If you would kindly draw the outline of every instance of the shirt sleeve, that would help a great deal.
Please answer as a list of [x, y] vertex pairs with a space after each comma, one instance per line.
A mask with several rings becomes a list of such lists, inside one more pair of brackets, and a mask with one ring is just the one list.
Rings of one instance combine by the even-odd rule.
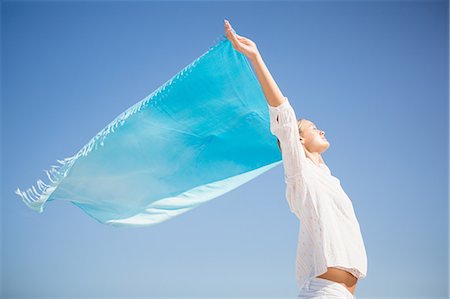
[[299, 217], [299, 210], [301, 206], [300, 200], [301, 201], [305, 192], [305, 172], [306, 156], [300, 139], [297, 122], [296, 114], [287, 97], [285, 99], [280, 105], [275, 107], [269, 105], [270, 123], [270, 127], [271, 133], [277, 137], [280, 143], [282, 157], [284, 170], [284, 176], [287, 186], [286, 195], [291, 211]]
[[305, 165], [307, 159], [302, 145], [300, 141], [300, 137], [298, 129], [296, 114], [287, 97], [285, 97], [285, 101], [280, 105], [275, 107], [269, 105], [270, 121], [270, 127], [271, 133], [277, 137], [280, 143], [284, 169], [286, 179], [289, 180], [303, 176], [304, 165]]

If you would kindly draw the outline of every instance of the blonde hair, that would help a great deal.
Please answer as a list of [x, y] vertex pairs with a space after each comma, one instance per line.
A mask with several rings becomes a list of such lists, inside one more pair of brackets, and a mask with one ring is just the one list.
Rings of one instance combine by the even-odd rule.
[[[301, 118], [297, 120], [297, 124], [299, 133], [301, 136], [302, 130], [301, 128], [303, 124], [306, 120], [307, 119]], [[280, 142], [277, 137], [277, 139], [278, 146], [280, 150], [281, 152], [281, 147]]]

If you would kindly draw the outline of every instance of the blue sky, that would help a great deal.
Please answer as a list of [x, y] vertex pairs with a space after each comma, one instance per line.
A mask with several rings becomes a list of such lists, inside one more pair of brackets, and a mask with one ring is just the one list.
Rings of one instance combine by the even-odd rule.
[[121, 112], [149, 94], [206, 51], [223, 31], [223, 19], [227, 17], [238, 33], [254, 40], [283, 94], [289, 98], [298, 116], [312, 120], [325, 132], [331, 146], [322, 156], [351, 199], [361, 228], [368, 256], [368, 276], [359, 282], [355, 293], [358, 298], [383, 297], [409, 297], [444, 298], [448, 296], [448, 237], [449, 233], [448, 178], [448, 3], [444, 1], [399, 1], [179, 2], [111, 2], [3, 1], [1, 7], [2, 49], [2, 280], [1, 297], [145, 297], [296, 297], [295, 260], [299, 222], [289, 210], [284, 194], [283, 169], [281, 165], [234, 190], [178, 217], [155, 226], [123, 230], [100, 224], [74, 205], [52, 200], [41, 215], [28, 208], [14, 192], [17, 186], [24, 190], [45, 177], [44, 171], [61, 159], [72, 155]]

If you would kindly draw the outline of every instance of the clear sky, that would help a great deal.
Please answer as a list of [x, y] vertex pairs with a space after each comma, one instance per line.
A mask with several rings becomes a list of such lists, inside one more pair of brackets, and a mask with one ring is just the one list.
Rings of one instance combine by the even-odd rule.
[[403, 297], [444, 298], [448, 296], [449, 241], [448, 168], [448, 32], [448, 1], [368, 1], [210, 2], [78, 1], [74, 2], [4, 1], [1, 6], [2, 48], [2, 215], [2, 298], [25, 297], [169, 297], [254, 297], [295, 298], [298, 292], [295, 280], [295, 259], [300, 221], [288, 209], [281, 165], [234, 190], [178, 217], [155, 226], [123, 230], [100, 224], [74, 205], [60, 201], [49, 202], [41, 215], [29, 209], [14, 192], [16, 188], [26, 189], [45, 177], [44, 169], [56, 164], [56, 160], [71, 156], [120, 113], [149, 94], [206, 51], [223, 31], [223, 19], [227, 17], [238, 33], [254, 40], [283, 94], [289, 98], [298, 116], [312, 120], [325, 132], [331, 146], [322, 156], [351, 199], [361, 228], [368, 256], [368, 276], [359, 282], [355, 293], [358, 298], [383, 297]]

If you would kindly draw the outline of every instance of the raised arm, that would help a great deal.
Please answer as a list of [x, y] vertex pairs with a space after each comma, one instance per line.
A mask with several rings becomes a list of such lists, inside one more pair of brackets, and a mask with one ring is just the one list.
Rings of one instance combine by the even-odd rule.
[[245, 37], [241, 36], [234, 32], [231, 26], [227, 20], [225, 20], [225, 29], [227, 38], [229, 39], [235, 49], [248, 57], [251, 62], [263, 91], [265, 96], [266, 100], [270, 106], [275, 107], [281, 105], [285, 100], [283, 95], [268, 69], [263, 60], [259, 52], [255, 43], [249, 39]]
[[295, 112], [287, 98], [281, 92], [279, 88], [265, 64], [254, 42], [247, 38], [236, 34], [232, 29], [230, 24], [225, 19], [225, 27], [226, 35], [235, 49], [248, 57], [254, 68], [259, 82], [262, 88], [269, 107], [270, 117], [270, 129], [272, 134], [276, 136], [279, 141], [282, 154], [286, 183], [293, 182], [297, 180], [304, 175], [304, 166], [306, 162], [306, 155], [299, 139], [300, 137], [298, 129], [296, 116]]

